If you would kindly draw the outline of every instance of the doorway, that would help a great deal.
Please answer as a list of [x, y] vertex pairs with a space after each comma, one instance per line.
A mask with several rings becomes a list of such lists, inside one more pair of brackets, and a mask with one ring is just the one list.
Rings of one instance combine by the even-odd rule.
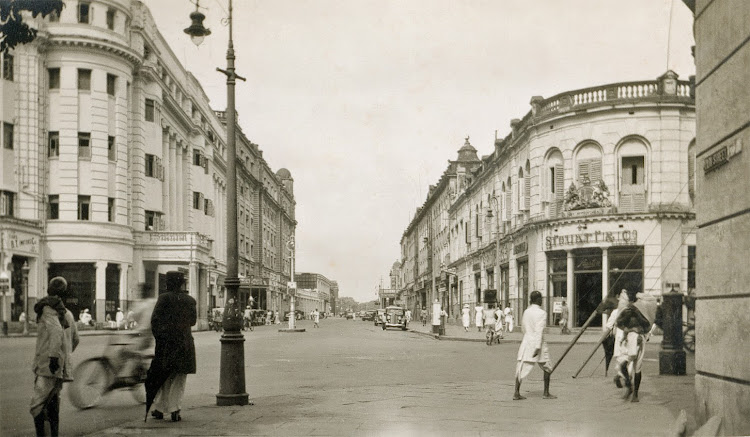
[[[600, 250], [575, 253], [574, 274], [575, 302], [575, 313], [576, 326], [582, 326], [602, 301], [602, 256]], [[589, 326], [601, 326], [601, 318], [595, 317]]]

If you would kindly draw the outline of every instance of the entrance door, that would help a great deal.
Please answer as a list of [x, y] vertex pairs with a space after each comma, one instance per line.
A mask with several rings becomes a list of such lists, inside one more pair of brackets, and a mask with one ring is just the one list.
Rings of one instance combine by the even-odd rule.
[[[576, 326], [582, 326], [597, 307], [602, 300], [602, 255], [600, 250], [590, 250], [585, 252], [575, 253], [574, 276], [575, 300], [575, 308], [574, 315], [576, 322]], [[592, 322], [590, 326], [601, 326], [601, 318], [596, 317]]]

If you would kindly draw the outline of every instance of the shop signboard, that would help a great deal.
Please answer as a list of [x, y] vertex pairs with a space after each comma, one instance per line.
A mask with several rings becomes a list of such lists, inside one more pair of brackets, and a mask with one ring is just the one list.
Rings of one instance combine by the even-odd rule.
[[555, 314], [561, 314], [562, 312], [562, 303], [561, 301], [557, 301], [553, 303], [553, 311], [551, 311]]
[[558, 235], [547, 235], [545, 238], [545, 246], [546, 250], [552, 250], [580, 246], [602, 246], [606, 245], [619, 246], [636, 246], [638, 234], [636, 230], [598, 231], [582, 232]]

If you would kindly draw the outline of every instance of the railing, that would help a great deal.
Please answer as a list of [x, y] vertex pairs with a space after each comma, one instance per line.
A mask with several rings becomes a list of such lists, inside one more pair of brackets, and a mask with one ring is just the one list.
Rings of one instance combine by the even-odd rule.
[[164, 231], [147, 231], [143, 232], [135, 232], [135, 238], [136, 244], [166, 246], [173, 246], [194, 245], [206, 247], [210, 250], [212, 247], [213, 240], [206, 235], [196, 232]]
[[606, 85], [578, 90], [565, 92], [539, 102], [535, 117], [543, 117], [549, 115], [557, 114], [603, 104], [609, 105], [613, 104], [642, 101], [669, 101], [689, 103], [694, 101], [690, 96], [690, 84], [686, 81], [678, 81], [673, 95], [661, 91], [658, 80], [648, 81], [630, 82]]

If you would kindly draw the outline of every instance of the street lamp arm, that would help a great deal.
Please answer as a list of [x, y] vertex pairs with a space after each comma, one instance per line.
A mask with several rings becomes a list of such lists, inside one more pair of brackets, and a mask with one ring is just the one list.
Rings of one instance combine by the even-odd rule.
[[240, 76], [234, 72], [230, 72], [226, 70], [217, 67], [216, 70], [223, 73], [228, 77], [230, 78], [239, 79], [246, 82], [246, 78]]

